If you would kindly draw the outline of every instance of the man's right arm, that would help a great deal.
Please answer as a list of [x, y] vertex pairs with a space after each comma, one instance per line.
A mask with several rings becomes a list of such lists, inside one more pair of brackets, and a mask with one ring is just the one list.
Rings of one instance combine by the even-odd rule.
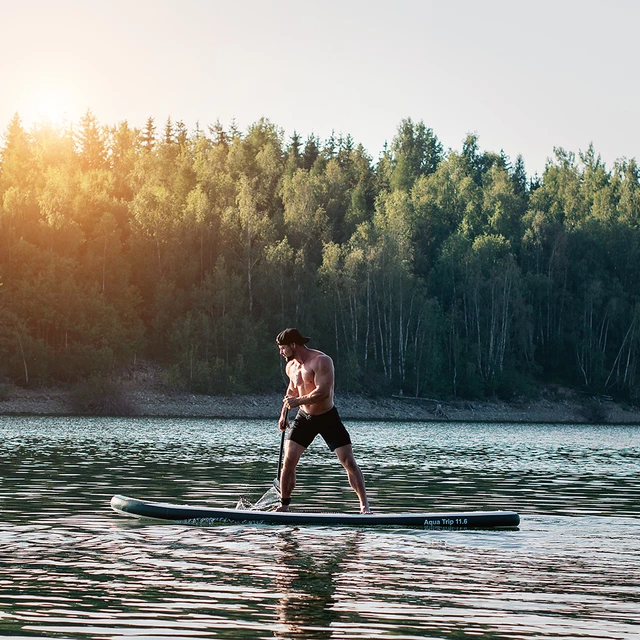
[[[287, 406], [283, 400], [283, 404], [279, 420], [279, 427], [281, 431], [285, 431], [288, 425], [288, 411]], [[287, 390], [285, 394], [285, 398], [292, 395], [297, 395], [297, 391], [290, 380]]]

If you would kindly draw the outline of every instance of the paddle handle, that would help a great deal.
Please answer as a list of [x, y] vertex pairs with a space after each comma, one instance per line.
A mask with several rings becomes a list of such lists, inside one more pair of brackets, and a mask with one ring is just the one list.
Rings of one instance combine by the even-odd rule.
[[278, 471], [277, 476], [278, 482], [280, 481], [282, 466], [283, 455], [286, 430], [282, 431], [280, 447], [279, 459], [278, 466]]

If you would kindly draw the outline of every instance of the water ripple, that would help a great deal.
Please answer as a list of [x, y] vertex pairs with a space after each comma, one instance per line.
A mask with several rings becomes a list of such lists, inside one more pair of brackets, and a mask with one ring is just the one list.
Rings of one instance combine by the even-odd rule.
[[[113, 493], [199, 504], [234, 505], [242, 493], [255, 501], [270, 485], [276, 471], [279, 437], [273, 422], [260, 421], [37, 418], [2, 419], [0, 423], [3, 466], [0, 475], [0, 635], [78, 638], [169, 638], [407, 638], [479, 636], [501, 638], [635, 638], [640, 621], [640, 480], [637, 472], [640, 449], [639, 428], [624, 426], [485, 425], [360, 423], [350, 425], [356, 455], [365, 473], [372, 502], [377, 511], [510, 508], [521, 512], [520, 531], [435, 531], [221, 524], [203, 527], [152, 523], [120, 518], [107, 507]], [[314, 443], [301, 462], [294, 502], [298, 509], [357, 510], [357, 501], [340, 466], [322, 443]]]

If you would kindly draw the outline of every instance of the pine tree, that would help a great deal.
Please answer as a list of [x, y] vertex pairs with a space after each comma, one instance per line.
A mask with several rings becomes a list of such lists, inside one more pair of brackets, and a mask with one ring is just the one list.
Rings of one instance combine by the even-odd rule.
[[516, 161], [511, 172], [511, 176], [513, 181], [516, 194], [521, 195], [525, 194], [527, 189], [527, 178], [525, 164], [522, 155], [518, 154]]
[[308, 171], [312, 168], [320, 153], [318, 141], [314, 135], [311, 135], [306, 141], [302, 158], [302, 168]]
[[174, 133], [174, 129], [172, 121], [170, 115], [165, 123], [164, 136], [164, 140], [165, 144], [170, 145], [175, 142]]
[[80, 130], [77, 135], [77, 139], [80, 151], [80, 158], [82, 169], [95, 169], [104, 168], [106, 164], [106, 149], [104, 136], [98, 124], [97, 118], [94, 115], [91, 110], [87, 110], [80, 122]]
[[290, 175], [302, 166], [302, 160], [300, 152], [301, 142], [301, 138], [298, 133], [294, 130], [287, 153], [286, 167], [285, 172]]
[[323, 152], [327, 159], [331, 159], [331, 158], [335, 157], [336, 151], [337, 146], [334, 131], [332, 131], [330, 137], [326, 140], [324, 145]]
[[34, 167], [34, 161], [32, 145], [28, 135], [23, 128], [19, 115], [16, 113], [9, 124], [4, 136], [5, 143], [0, 152], [0, 196], [10, 186], [19, 186], [24, 185]]
[[148, 117], [145, 127], [142, 133], [141, 140], [144, 149], [148, 152], [152, 150], [156, 143], [155, 134], [156, 129], [153, 117]]
[[222, 145], [228, 148], [229, 144], [229, 137], [219, 120], [216, 120], [215, 124], [209, 127], [210, 132], [216, 145]]
[[181, 148], [185, 147], [188, 140], [188, 132], [186, 126], [183, 121], [178, 121], [175, 125], [175, 137], [176, 141]]

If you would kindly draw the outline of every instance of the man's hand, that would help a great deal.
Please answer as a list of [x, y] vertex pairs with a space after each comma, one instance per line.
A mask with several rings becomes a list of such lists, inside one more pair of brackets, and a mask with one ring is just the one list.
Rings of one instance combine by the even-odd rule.
[[290, 410], [300, 406], [301, 404], [300, 399], [296, 396], [284, 396], [283, 403], [286, 409], [286, 410]]
[[280, 417], [278, 423], [279, 429], [284, 432], [287, 428], [289, 425], [288, 418], [288, 414], [287, 412], [283, 412]]

